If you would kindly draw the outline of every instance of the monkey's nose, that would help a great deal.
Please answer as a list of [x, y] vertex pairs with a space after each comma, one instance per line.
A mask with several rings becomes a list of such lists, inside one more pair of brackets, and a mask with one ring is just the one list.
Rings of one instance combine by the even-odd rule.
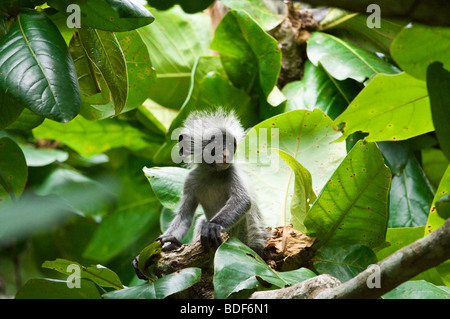
[[227, 163], [227, 159], [231, 159], [232, 155], [230, 151], [228, 149], [224, 149], [223, 152], [223, 162], [226, 163]]

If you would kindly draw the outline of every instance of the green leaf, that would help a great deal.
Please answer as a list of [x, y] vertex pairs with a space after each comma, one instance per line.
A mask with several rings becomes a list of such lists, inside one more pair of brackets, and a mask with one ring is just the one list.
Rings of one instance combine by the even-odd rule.
[[273, 106], [277, 106], [286, 100], [276, 86], [281, 67], [281, 52], [276, 40], [269, 35], [244, 11], [236, 11], [232, 10], [225, 15], [217, 27], [215, 33], [214, 38], [211, 44], [211, 49], [218, 51], [220, 55], [223, 66], [227, 73], [231, 81], [235, 86], [244, 90], [248, 93], [252, 90], [254, 85], [258, 83], [268, 103]]
[[155, 85], [147, 92], [149, 97], [162, 106], [177, 109], [181, 107], [189, 92], [191, 76], [191, 71], [199, 56], [209, 56], [209, 47], [211, 36], [211, 22], [209, 17], [201, 13], [190, 15], [183, 12], [178, 6], [170, 10], [161, 12], [154, 11], [156, 20], [152, 25], [140, 28], [138, 31], [147, 47], [151, 57], [153, 65], [157, 71], [157, 79]]
[[48, 165], [55, 162], [64, 162], [68, 159], [69, 155], [68, 153], [60, 150], [54, 149], [48, 149], [36, 148], [31, 146], [25, 145], [20, 145], [21, 148], [24, 154], [26, 161], [28, 167], [40, 167]]
[[304, 268], [288, 272], [276, 272], [265, 263], [262, 258], [248, 247], [235, 238], [231, 238], [220, 246], [216, 252], [214, 260], [214, 278], [213, 278], [215, 298], [220, 299], [224, 299], [235, 293], [245, 290], [254, 290], [260, 287], [260, 280], [272, 284], [279, 288], [314, 277], [316, 275], [311, 271]]
[[171, 295], [184, 290], [199, 282], [201, 278], [201, 268], [186, 268], [177, 272], [165, 276], [153, 282], [148, 282], [141, 285], [107, 293], [101, 296], [105, 299], [163, 299]]
[[72, 120], [80, 111], [80, 96], [79, 87], [73, 62], [64, 40], [55, 25], [42, 13], [32, 10], [26, 10], [17, 17], [17, 21], [10, 29], [8, 34], [0, 40], [0, 95], [7, 94], [22, 107], [24, 106], [36, 113], [59, 122], [66, 122]]
[[223, 0], [222, 3], [226, 6], [233, 10], [243, 10], [247, 12], [264, 30], [271, 30], [278, 26], [282, 22], [285, 17], [284, 15], [278, 14], [271, 10], [267, 5], [265, 1], [261, 0]]
[[121, 113], [127, 101], [128, 93], [128, 77], [126, 61], [119, 43], [114, 33], [105, 31], [98, 30], [88, 27], [78, 29], [79, 38], [80, 42], [84, 49], [86, 54], [101, 73], [103, 78], [108, 86], [114, 105], [116, 115]]
[[66, 281], [42, 278], [44, 279], [30, 279], [25, 284], [17, 293], [15, 297], [17, 299], [102, 299], [95, 284], [89, 280], [81, 279], [80, 284], [80, 288], [69, 288]]
[[88, 267], [83, 266], [76, 262], [64, 259], [57, 259], [53, 261], [45, 261], [41, 267], [55, 270], [63, 274], [75, 276], [75, 272], [68, 267], [73, 265], [79, 267], [80, 273], [80, 278], [87, 279], [102, 287], [110, 287], [116, 289], [123, 289], [124, 287], [119, 278], [117, 274], [111, 270], [101, 265], [95, 265]]
[[161, 243], [157, 241], [152, 243], [146, 247], [140, 252], [139, 257], [138, 268], [142, 274], [144, 274], [147, 278], [151, 278], [151, 274], [149, 273], [148, 273], [146, 265], [147, 265], [147, 262], [153, 255], [158, 254], [162, 251], [161, 244]]
[[442, 178], [438, 188], [436, 191], [435, 196], [431, 205], [430, 211], [428, 217], [428, 219], [425, 230], [425, 236], [438, 228], [444, 224], [445, 219], [439, 216], [436, 210], [436, 203], [442, 198], [450, 193], [450, 166], [449, 164]]
[[351, 78], [359, 82], [364, 82], [367, 78], [371, 79], [380, 73], [391, 74], [396, 74], [400, 71], [394, 66], [381, 59], [376, 55], [368, 52], [350, 43], [344, 41], [338, 38], [328, 34], [318, 32], [314, 32], [308, 40], [307, 49], [307, 53], [308, 57], [313, 64], [317, 66], [319, 61], [325, 69], [330, 75], [339, 80], [343, 80]]
[[319, 108], [333, 120], [343, 112], [361, 89], [360, 85], [356, 82], [350, 79], [339, 81], [335, 79], [326, 72], [320, 64], [316, 67], [308, 59], [305, 63], [304, 77], [302, 81], [296, 81], [288, 83], [282, 90], [283, 94], [287, 97], [288, 101], [286, 108], [287, 110], [302, 109], [312, 110], [315, 108]]
[[[10, 246], [11, 242], [23, 240], [38, 232], [44, 232], [54, 228], [70, 217], [74, 217], [74, 212], [78, 213], [64, 201], [55, 195], [42, 197], [43, 196], [37, 196], [30, 192], [24, 192], [21, 196], [14, 204], [3, 207], [0, 211], [0, 247], [5, 246]], [[72, 196], [83, 196], [84, 194], [78, 194]]]
[[366, 269], [368, 266], [377, 262], [377, 258], [374, 252], [369, 247], [359, 244], [329, 244], [317, 250], [315, 257], [314, 267], [319, 274], [328, 274], [338, 279], [342, 282], [344, 282], [354, 277], [362, 271]]
[[161, 142], [155, 137], [151, 137], [152, 140], [143, 132], [124, 121], [120, 121], [115, 119], [107, 119], [95, 122], [89, 121], [79, 116], [71, 122], [63, 124], [52, 122], [47, 120], [42, 124], [33, 130], [33, 133], [36, 138], [42, 138], [58, 140], [64, 143], [76, 151], [82, 156], [89, 157], [106, 151], [113, 148], [126, 147], [132, 150], [139, 150], [149, 146], [153, 143], [159, 144]]
[[8, 137], [0, 138], [0, 207], [4, 206], [10, 200], [16, 201], [14, 200], [22, 194], [26, 184], [28, 176], [28, 171], [24, 155], [20, 148], [13, 140]]
[[420, 81], [405, 73], [393, 76], [385, 75], [378, 75], [370, 82], [352, 102], [346, 110], [335, 121], [335, 126], [345, 121], [344, 133], [338, 141], [342, 141], [354, 132], [361, 131], [369, 134], [365, 139], [369, 142], [377, 141], [398, 140], [402, 140], [426, 133], [434, 130], [431, 114], [427, 89], [424, 81]]
[[441, 218], [446, 219], [450, 218], [450, 195], [448, 194], [439, 199], [435, 204], [436, 208], [438, 214]]
[[322, 30], [325, 30], [330, 33], [347, 42], [351, 42], [361, 48], [374, 53], [380, 52], [386, 55], [390, 55], [390, 50], [391, 44], [397, 34], [401, 32], [406, 22], [402, 21], [389, 20], [385, 19], [380, 19], [380, 28], [369, 28], [367, 25], [367, 15], [350, 13], [337, 9], [333, 9], [342, 11], [346, 15], [338, 20], [332, 22], [328, 25], [323, 27]]
[[133, 30], [152, 23], [155, 19], [149, 11], [137, 1], [129, 0], [49, 0], [47, 3], [69, 17], [73, 12], [66, 12], [69, 4], [77, 4], [80, 8], [82, 25], [101, 30], [119, 32]]
[[388, 213], [387, 200], [391, 177], [390, 170], [386, 167], [381, 153], [375, 144], [358, 142], [352, 149], [333, 175], [306, 216], [304, 223], [308, 231], [307, 235], [319, 238], [321, 247], [330, 242], [359, 243], [371, 247], [375, 247], [384, 242], [388, 219]]
[[297, 160], [287, 153], [281, 150], [273, 149], [291, 168], [295, 174], [294, 191], [290, 209], [291, 213], [291, 222], [294, 228], [303, 232], [307, 231], [303, 224], [303, 221], [312, 204], [316, 200], [316, 196], [312, 188], [312, 177], [308, 170], [303, 167]]
[[128, 158], [126, 166], [116, 173], [120, 176], [121, 191], [118, 196], [117, 203], [117, 209], [104, 218], [102, 220], [84, 251], [83, 257], [103, 263], [107, 262], [122, 252], [139, 238], [143, 235], [156, 237], [159, 231], [158, 219], [162, 208], [143, 175], [137, 168], [141, 165], [141, 161], [136, 163]]
[[3, 129], [9, 126], [17, 120], [24, 109], [24, 106], [19, 103], [12, 98], [9, 94], [3, 94], [3, 92], [0, 96], [0, 129]]
[[87, 216], [93, 216], [91, 217], [101, 216], [113, 208], [116, 198], [111, 191], [118, 189], [117, 181], [112, 180], [108, 180], [108, 189], [100, 183], [76, 171], [62, 168], [57, 168], [50, 173], [35, 189], [36, 194], [44, 196], [46, 195], [55, 194], [66, 200], [73, 207]]
[[423, 169], [427, 177], [433, 186], [436, 190], [447, 168], [449, 161], [442, 151], [438, 149], [432, 148], [428, 148], [421, 151], [422, 163]]
[[154, 167], [150, 168], [144, 167], [143, 170], [145, 175], [149, 181], [155, 194], [163, 206], [172, 211], [176, 211], [178, 207], [183, 190], [184, 182], [190, 170], [177, 167]]
[[392, 179], [390, 195], [390, 206], [389, 227], [410, 227], [423, 226], [427, 223], [428, 214], [434, 195], [432, 188], [425, 175], [420, 165], [414, 155], [410, 155], [408, 159], [405, 167], [398, 176], [394, 175]]
[[[26, 108], [24, 108], [16, 120], [11, 124], [6, 127], [6, 129], [11, 130], [30, 130], [41, 124], [44, 120], [45, 118], [42, 116], [37, 114], [30, 110]], [[17, 107], [17, 104], [12, 104], [16, 107]]]
[[[427, 87], [429, 95], [433, 122], [440, 147], [449, 161], [450, 159], [450, 143], [449, 139], [450, 133], [450, 129], [448, 123], [450, 123], [449, 105], [450, 97], [450, 72], [444, 69], [441, 63], [436, 62], [428, 66], [427, 73]], [[447, 65], [448, 70], [450, 68], [450, 59]]]
[[386, 235], [386, 240], [389, 244], [389, 246], [380, 250], [376, 254], [378, 259], [382, 260], [394, 253], [396, 251], [416, 241], [424, 236], [424, 226], [417, 227], [410, 227], [388, 228]]
[[[154, 83], [156, 78], [156, 73], [152, 65], [147, 48], [136, 30], [126, 32], [122, 32], [115, 34], [120, 44], [126, 60], [129, 86], [127, 102], [125, 106], [121, 112], [124, 113], [141, 106], [148, 96], [148, 91]], [[114, 103], [110, 99], [110, 95], [109, 90], [100, 73], [98, 79], [101, 88], [101, 92], [93, 90], [94, 95], [83, 94], [83, 87], [80, 82], [82, 89], [82, 100], [81, 115], [87, 119], [92, 120], [98, 120], [107, 118], [115, 115]], [[77, 72], [80, 78], [85, 79], [78, 70], [77, 62], [83, 62], [80, 60], [76, 60]], [[90, 86], [90, 90], [95, 89], [95, 86]], [[87, 67], [84, 67], [86, 75]]]
[[436, 286], [430, 283], [423, 280], [418, 281], [410, 281], [406, 282], [395, 288], [391, 291], [387, 293], [382, 296], [383, 299], [450, 299], [450, 292], [447, 287], [442, 287]]
[[428, 66], [432, 63], [438, 61], [442, 62], [448, 70], [450, 67], [450, 58], [448, 53], [448, 49], [450, 33], [450, 28], [433, 26], [427, 26], [419, 24], [405, 27], [394, 40], [391, 46], [391, 54], [394, 59], [402, 69], [418, 79], [425, 80]]
[[247, 134], [244, 141], [238, 145], [236, 155], [236, 162], [241, 164], [242, 168], [248, 175], [256, 194], [259, 208], [267, 226], [274, 227], [290, 223], [290, 210], [293, 193], [294, 185], [294, 174], [291, 168], [274, 152], [269, 149], [279, 149], [289, 154], [310, 172], [314, 191], [317, 195], [346, 155], [345, 143], [330, 143], [341, 135], [332, 128], [332, 120], [320, 110], [316, 109], [312, 112], [304, 110], [298, 110], [285, 113], [266, 120], [253, 127]]

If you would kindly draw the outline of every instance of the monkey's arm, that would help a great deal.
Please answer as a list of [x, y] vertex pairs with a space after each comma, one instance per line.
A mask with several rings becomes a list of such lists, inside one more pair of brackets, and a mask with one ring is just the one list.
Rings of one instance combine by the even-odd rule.
[[184, 237], [188, 231], [191, 226], [194, 214], [196, 209], [198, 205], [197, 201], [193, 195], [188, 193], [186, 188], [181, 200], [181, 203], [176, 216], [172, 221], [168, 229], [164, 233], [156, 239], [160, 241], [163, 247], [163, 250], [172, 250], [177, 248], [181, 246], [181, 241]]
[[227, 229], [236, 223], [251, 207], [251, 199], [244, 187], [237, 183], [232, 192], [230, 197], [224, 207], [208, 222], [203, 225], [201, 232], [201, 242], [205, 249], [208, 249], [212, 247], [218, 247], [222, 242], [221, 232]]

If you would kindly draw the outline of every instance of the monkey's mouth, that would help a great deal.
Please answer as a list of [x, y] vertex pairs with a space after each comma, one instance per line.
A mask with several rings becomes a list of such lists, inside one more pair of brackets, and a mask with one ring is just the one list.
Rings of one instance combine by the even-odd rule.
[[224, 162], [226, 163], [214, 163], [216, 168], [219, 170], [223, 170], [228, 169], [231, 164], [232, 163], [228, 163]]

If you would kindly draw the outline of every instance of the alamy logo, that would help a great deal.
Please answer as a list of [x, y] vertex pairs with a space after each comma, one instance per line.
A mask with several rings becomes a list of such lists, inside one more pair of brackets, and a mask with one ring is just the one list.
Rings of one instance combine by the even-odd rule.
[[66, 12], [71, 14], [67, 17], [66, 22], [67, 27], [72, 29], [75, 28], [81, 28], [81, 10], [79, 5], [75, 4], [71, 4], [67, 6]]
[[367, 8], [366, 12], [369, 13], [373, 13], [368, 16], [368, 17], [366, 22], [368, 27], [372, 29], [375, 28], [381, 28], [381, 9], [379, 5], [375, 4], [370, 4]]

